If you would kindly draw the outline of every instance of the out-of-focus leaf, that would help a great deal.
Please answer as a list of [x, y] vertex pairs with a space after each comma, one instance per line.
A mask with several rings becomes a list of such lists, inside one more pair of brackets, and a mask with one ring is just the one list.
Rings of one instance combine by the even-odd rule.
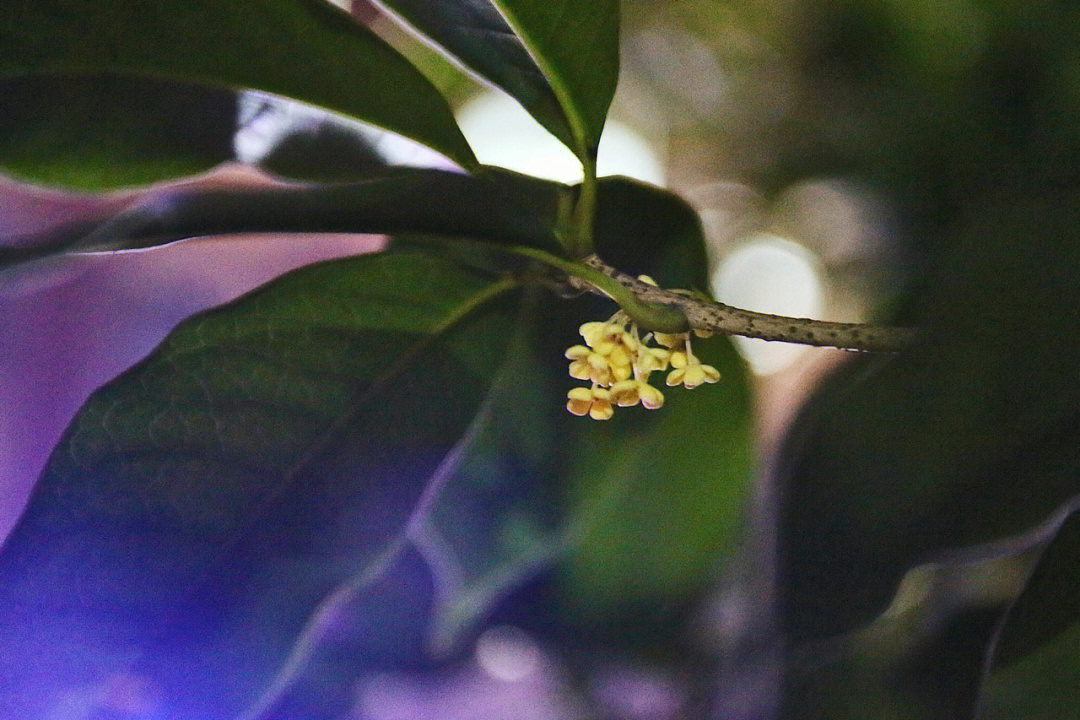
[[[724, 339], [694, 345], [726, 375], [721, 384], [688, 392], [665, 388], [669, 403], [655, 413], [638, 408], [620, 409], [607, 424], [571, 416], [565, 409], [565, 392], [577, 382], [567, 376], [566, 346], [581, 342], [576, 330], [582, 322], [611, 315], [617, 308], [608, 301], [591, 298], [571, 303], [554, 303], [542, 296], [533, 314], [525, 314], [489, 403], [482, 412], [431, 511], [410, 536], [432, 566], [437, 588], [431, 640], [440, 651], [447, 651], [483, 617], [499, 610], [500, 602], [537, 574], [567, 614], [552, 616], [550, 606], [539, 613], [560, 627], [581, 629], [581, 624], [648, 631], [651, 619], [681, 617], [675, 606], [708, 584], [738, 531], [751, 472], [749, 401], [744, 369]], [[608, 260], [633, 271], [650, 272], [662, 283], [675, 287], [701, 286], [705, 278], [705, 252], [697, 215], [686, 203], [670, 193], [624, 178], [600, 180], [599, 251]], [[513, 622], [537, 622], [536, 612]], [[550, 626], [533, 628], [545, 634], [554, 632]], [[692, 448], [694, 436], [707, 440]]]
[[170, 178], [196, 174], [233, 157], [232, 140], [236, 122], [236, 102], [233, 94], [224, 90], [138, 77], [107, 75], [34, 75], [0, 80], [0, 170], [15, 177], [37, 183], [89, 190], [146, 184]]
[[371, 147], [366, 139], [342, 125], [326, 122], [311, 128], [298, 129], [283, 136], [257, 164], [260, 168], [286, 178], [312, 182], [351, 182], [370, 176], [385, 167], [385, 163]]
[[431, 572], [423, 557], [407, 546], [401, 545], [370, 563], [361, 573], [328, 596], [313, 614], [282, 668], [262, 697], [248, 707], [240, 717], [244, 720], [336, 720], [345, 716], [354, 702], [357, 673], [422, 665], [429, 653], [428, 620], [436, 597]]
[[935, 718], [973, 718], [987, 657], [998, 638], [1002, 617], [1028, 582], [1037, 559], [1050, 538], [1054, 537], [1068, 513], [1057, 512], [1037, 527], [1011, 538], [943, 553], [936, 559], [907, 571], [886, 611], [865, 626], [837, 637], [813, 641], [791, 651], [787, 657], [782, 717], [792, 719], [881, 717], [916, 720]]
[[1080, 684], [1080, 576], [1077, 566], [1077, 553], [1080, 548], [1080, 520], [1075, 511], [1079, 502], [1075, 501], [1063, 510], [1054, 527], [1056, 534], [1043, 553], [1027, 586], [1009, 612], [994, 651], [992, 671], [988, 673], [983, 688], [984, 720], [1046, 720], [1077, 716], [1080, 712], [1080, 698], [1076, 691]]
[[888, 720], [955, 720], [974, 717], [981, 663], [998, 622], [1002, 606], [966, 608], [942, 623], [926, 628], [924, 615], [917, 610], [895, 617], [883, 618], [860, 630], [827, 643], [788, 662], [787, 692], [780, 716], [785, 720], [861, 720], [865, 718]]
[[1025, 657], [992, 673], [985, 686], [980, 720], [1057, 720], [1080, 716], [1080, 660], [1080, 622], [1072, 624], [1056, 637]]
[[223, 87], [245, 87], [274, 93], [318, 105], [394, 131], [434, 148], [466, 167], [475, 167], [476, 161], [454, 121], [448, 105], [428, 80], [379, 38], [338, 9], [320, 0], [255, 0], [241, 4], [199, 0], [97, 2], [93, 0], [51, 0], [47, 2], [5, 2], [0, 9], [0, 76], [22, 76], [46, 73], [111, 71], [185, 79]]
[[251, 702], [281, 663], [314, 607], [374, 559], [393, 550], [430, 481], [467, 428], [496, 374], [515, 320], [512, 279], [462, 267], [430, 255], [394, 252], [325, 263], [292, 273], [239, 300], [183, 323], [150, 357], [96, 393], [80, 412], [55, 450], [21, 519], [0, 554], [0, 695], [11, 718], [40, 717], [61, 695], [125, 671], [150, 680], [159, 690], [168, 717], [214, 718], [230, 716]]
[[16, 238], [0, 250], [0, 267], [64, 252], [87, 252], [143, 248], [197, 236], [266, 232], [423, 233], [537, 247], [559, 253], [562, 246], [555, 235], [569, 191], [566, 186], [494, 169], [475, 176], [440, 170], [393, 168], [360, 183], [215, 190], [181, 188], [157, 194], [118, 214], [97, 221], [80, 223], [41, 237]]
[[[563, 607], [575, 621], [628, 634], [656, 632], [681, 609], [681, 604], [710, 583], [740, 534], [753, 467], [750, 397], [746, 369], [727, 338], [694, 339], [693, 350], [721, 371], [720, 383], [689, 390], [665, 387], [660, 373], [651, 378], [667, 398], [661, 410], [617, 409], [612, 419], [602, 423], [566, 415], [567, 469], [568, 510], [574, 534], [571, 553], [560, 569]], [[676, 195], [639, 183], [617, 178], [600, 180], [596, 234], [598, 252], [607, 261], [631, 272], [648, 272], [664, 287], [701, 288], [706, 287], [706, 255], [698, 214]], [[590, 302], [583, 305], [560, 341], [564, 347], [581, 341], [576, 326], [585, 321], [604, 319], [616, 309], [610, 303]], [[566, 377], [565, 360], [560, 368], [564, 392], [577, 382]]]
[[311, 106], [281, 97], [252, 92], [239, 93], [235, 143], [238, 159], [285, 178], [310, 182], [353, 182], [363, 180], [383, 170], [386, 164], [374, 146], [376, 137], [387, 133]]
[[1080, 398], [1080, 376], [1074, 371], [1080, 314], [1074, 291], [1080, 281], [1080, 246], [1075, 241], [1080, 212], [1074, 192], [1044, 187], [984, 198], [954, 228], [955, 245], [933, 270], [913, 301], [909, 318], [926, 330], [922, 342], [894, 357], [858, 357], [823, 384], [790, 431], [781, 463], [781, 479], [786, 483], [781, 532], [781, 612], [790, 643], [834, 635], [864, 624], [883, 610], [904, 571], [939, 551], [1017, 534], [1039, 524], [1080, 490], [1080, 455], [1072, 428]]
[[524, 43], [549, 81], [569, 120], [575, 141], [574, 151], [581, 156], [595, 156], [609, 106], [615, 91], [619, 69], [619, 0], [492, 0]]
[[1080, 548], [1080, 518], [1074, 513], [1078, 503], [1074, 501], [1062, 511], [1063, 517], [1054, 519], [1053, 537], [1042, 554], [1026, 588], [1010, 610], [994, 651], [993, 665], [996, 669], [1008, 666], [1051, 641], [1063, 631], [1080, 621], [1080, 573], [1076, 565], [1077, 552]]
[[574, 148], [574, 139], [565, 114], [553, 90], [524, 45], [490, 0], [383, 0], [384, 4], [480, 76], [509, 93], [547, 129], [569, 147]]

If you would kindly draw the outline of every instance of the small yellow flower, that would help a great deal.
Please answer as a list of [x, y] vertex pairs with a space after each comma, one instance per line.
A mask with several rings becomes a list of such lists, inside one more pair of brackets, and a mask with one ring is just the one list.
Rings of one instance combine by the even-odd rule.
[[609, 344], [615, 344], [625, 331], [624, 326], [610, 321], [604, 322], [588, 322], [580, 326], [579, 331], [588, 346], [596, 350]]
[[612, 380], [612, 374], [611, 367], [606, 357], [582, 345], [576, 345], [567, 349], [564, 356], [571, 361], [569, 371], [570, 376], [576, 379], [587, 380], [602, 385], [609, 385]]
[[688, 334], [684, 333], [669, 334], [667, 333], [655, 332], [654, 336], [657, 342], [668, 349], [675, 350], [681, 349], [685, 346]]
[[663, 405], [664, 397], [660, 391], [642, 380], [634, 379], [615, 383], [611, 388], [611, 398], [619, 407], [628, 407], [636, 405], [640, 402], [642, 406], [650, 410], [659, 408]]
[[594, 385], [590, 388], [580, 387], [572, 388], [568, 393], [567, 410], [577, 416], [583, 416], [587, 414], [594, 420], [606, 420], [611, 418], [613, 414], [613, 407], [611, 403], [611, 391]]
[[652, 347], [642, 344], [636, 359], [636, 365], [641, 372], [647, 374], [654, 371], [662, 371], [667, 369], [669, 365], [671, 355], [670, 351], [665, 349]]
[[721, 376], [715, 367], [703, 363], [692, 357], [690, 362], [684, 366], [673, 370], [666, 378], [666, 385], [671, 386], [682, 385], [687, 389], [692, 389], [704, 383], [717, 383]]
[[[585, 344], [571, 346], [564, 355], [570, 360], [569, 373], [573, 378], [591, 381], [591, 388], [579, 387], [568, 391], [567, 410], [577, 416], [587, 415], [600, 421], [612, 417], [615, 405], [622, 407], [641, 405], [648, 409], [658, 409], [666, 402], [662, 392], [648, 383], [651, 372], [671, 370], [666, 379], [667, 386], [682, 385], [688, 389], [719, 381], [720, 375], [716, 368], [701, 363], [691, 350], [691, 333], [650, 333], [641, 338], [639, 328], [621, 309], [605, 321], [583, 323], [578, 329]], [[656, 282], [647, 276], [638, 276], [641, 282], [655, 286]], [[708, 333], [693, 331], [697, 337], [707, 337]], [[659, 347], [649, 345], [654, 338]]]

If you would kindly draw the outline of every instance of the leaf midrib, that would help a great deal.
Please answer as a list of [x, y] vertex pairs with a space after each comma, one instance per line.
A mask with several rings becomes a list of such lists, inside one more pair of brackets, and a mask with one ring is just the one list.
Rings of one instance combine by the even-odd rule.
[[310, 462], [328, 447], [329, 443], [346, 427], [362, 414], [369, 399], [402, 374], [414, 358], [481, 307], [502, 295], [520, 287], [520, 282], [515, 278], [507, 276], [488, 285], [463, 302], [457, 311], [451, 313], [421, 338], [403, 351], [386, 369], [381, 375], [375, 377], [355, 398], [355, 402], [350, 404], [351, 409], [329, 425], [281, 476], [277, 486], [264, 497], [253, 512], [239, 524], [233, 540], [223, 546], [218, 557], [226, 557], [230, 548], [238, 543], [243, 530], [265, 514]]

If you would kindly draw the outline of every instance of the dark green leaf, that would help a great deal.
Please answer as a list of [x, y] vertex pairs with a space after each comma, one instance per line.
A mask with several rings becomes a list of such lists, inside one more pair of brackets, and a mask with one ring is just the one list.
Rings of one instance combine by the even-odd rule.
[[619, 69], [619, 0], [492, 0], [527, 47], [546, 76], [568, 117], [575, 139], [575, 151], [581, 157], [590, 156], [594, 158], [609, 106], [615, 91]]
[[[571, 554], [560, 569], [565, 607], [574, 621], [649, 634], [660, 632], [680, 604], [711, 583], [741, 534], [753, 469], [752, 426], [747, 370], [727, 338], [695, 339], [693, 349], [722, 372], [721, 383], [688, 390], [663, 386], [662, 373], [652, 379], [666, 397], [661, 410], [617, 409], [613, 419], [602, 423], [566, 415], [567, 485], [570, 526], [575, 534]], [[630, 272], [651, 274], [662, 286], [703, 289], [706, 285], [707, 262], [701, 226], [696, 212], [674, 194], [619, 177], [600, 180], [596, 236], [598, 253], [607, 261]], [[582, 322], [606, 319], [616, 308], [607, 302], [582, 303], [560, 339], [563, 348], [581, 341], [576, 329]], [[578, 382], [567, 378], [565, 360], [560, 365], [563, 393]]]
[[944, 552], [934, 561], [917, 566], [906, 573], [887, 609], [870, 623], [841, 636], [810, 642], [790, 652], [786, 664], [783, 718], [834, 718], [838, 720], [877, 717], [917, 720], [973, 718], [988, 655], [998, 639], [1003, 615], [1024, 587], [1041, 550], [1062, 524], [1063, 513], [1056, 513], [1046, 523], [1023, 534], [996, 542]]
[[411, 528], [411, 542], [421, 550], [442, 590], [433, 609], [431, 646], [440, 656], [452, 651], [471, 627], [528, 578], [556, 563], [565, 548], [563, 506], [560, 490], [564, 456], [563, 425], [564, 405], [561, 388], [550, 369], [561, 355], [550, 339], [551, 317], [566, 318], [548, 294], [534, 299], [508, 349], [508, 356], [488, 400], [459, 450], [459, 460], [447, 475], [429, 514]]
[[236, 123], [235, 95], [223, 90], [152, 79], [109, 75], [37, 75], [29, 77], [5, 78], [0, 81], [0, 170], [15, 177], [37, 183], [89, 190], [144, 184], [200, 172], [233, 157], [232, 141]]
[[52, 456], [24, 514], [0, 554], [0, 693], [17, 717], [41, 717], [57, 694], [125, 670], [147, 677], [161, 688], [169, 717], [223, 718], [245, 706], [278, 668], [316, 605], [377, 557], [393, 550], [428, 484], [468, 427], [498, 369], [516, 317], [511, 299], [503, 296], [516, 282], [417, 253], [386, 253], [315, 265], [288, 275], [236, 302], [184, 322], [149, 358], [96, 393], [73, 422]]
[[1053, 640], [1022, 659], [998, 670], [991, 675], [984, 690], [984, 710], [979, 720], [1059, 720], [1080, 715], [1080, 662], [1080, 624], [1075, 622]]
[[982, 691], [986, 720], [1029, 720], [1071, 717], [1080, 713], [1080, 703], [1076, 691], [1080, 677], [1080, 574], [1077, 570], [1077, 552], [1080, 547], [1080, 517], [1075, 513], [1078, 502], [1074, 500], [1048, 521], [1044, 531], [1053, 535], [1042, 554], [1026, 588], [1009, 611], [994, 650], [992, 669], [987, 675]]
[[607, 262], [630, 274], [646, 273], [653, 276], [662, 286], [706, 291], [708, 287], [708, 261], [702, 227], [698, 214], [685, 200], [670, 192], [642, 182], [618, 176], [599, 179], [594, 231], [597, 252]]
[[786, 720], [863, 720], [867, 718], [895, 720], [958, 720], [974, 717], [981, 663], [996, 627], [1001, 606], [967, 608], [948, 618], [937, 618], [921, 609], [881, 618], [858, 631], [820, 645], [789, 660], [784, 705], [779, 716]]
[[862, 357], [850, 362], [820, 388], [790, 432], [781, 464], [786, 496], [782, 519], [782, 612], [791, 643], [845, 632], [870, 620], [884, 609], [904, 571], [939, 551], [1017, 534], [1036, 526], [1080, 490], [1080, 458], [1074, 431], [1080, 388], [1075, 362], [1080, 320], [1074, 289], [1080, 281], [1080, 244], [1075, 242], [1079, 207], [1072, 191], [1024, 189], [1019, 193], [983, 199], [954, 230], [955, 246], [939, 263], [913, 302], [910, 318], [926, 328], [923, 342], [896, 356]]
[[346, 118], [279, 97], [248, 94], [241, 97], [236, 140], [239, 159], [256, 165], [260, 168], [285, 178], [310, 182], [357, 182], [385, 170], [387, 164], [375, 147], [384, 131], [368, 128]]
[[[564, 349], [581, 341], [576, 329], [583, 322], [614, 313], [614, 304], [594, 298], [574, 303], [556, 303], [542, 295], [533, 313], [526, 313], [491, 397], [460, 450], [461, 457], [433, 505], [431, 515], [414, 527], [413, 542], [422, 549], [444, 591], [434, 609], [433, 642], [444, 652], [525, 581], [555, 565], [556, 597], [572, 611], [555, 622], [566, 627], [597, 623], [646, 630], [659, 611], [670, 621], [672, 607], [709, 584], [739, 533], [751, 471], [749, 400], [745, 370], [726, 340], [715, 339], [696, 346], [726, 374], [720, 385], [689, 391], [664, 388], [669, 401], [661, 410], [621, 409], [607, 424], [571, 416], [565, 409], [565, 393], [577, 382], [568, 377]], [[651, 273], [670, 286], [687, 287], [704, 283], [706, 264], [700, 224], [693, 209], [674, 195], [630, 180], [613, 178], [600, 180], [601, 222], [598, 226], [601, 253], [624, 268]], [[700, 447], [687, 448], [693, 437], [708, 438]]]
[[506, 91], [519, 102], [550, 132], [570, 147], [574, 147], [574, 139], [565, 115], [553, 90], [524, 45], [490, 0], [385, 0], [385, 4], [415, 28], [430, 38], [480, 76]]
[[224, 87], [245, 87], [283, 95], [334, 110], [405, 135], [431, 147], [469, 168], [477, 165], [446, 104], [434, 87], [400, 55], [341, 11], [320, 0], [254, 0], [242, 4], [201, 0], [97, 2], [93, 0], [52, 0], [37, 3], [18, 0], [0, 5], [0, 77], [62, 72], [109, 71], [166, 76]]
[[16, 240], [0, 251], [0, 267], [63, 252], [116, 250], [148, 247], [196, 236], [261, 232], [423, 233], [537, 247], [558, 253], [562, 248], [554, 233], [569, 190], [565, 186], [493, 169], [476, 176], [437, 170], [397, 168], [388, 170], [360, 183], [225, 190], [195, 190], [185, 187], [153, 194], [139, 204], [112, 217], [65, 228], [48, 236]]

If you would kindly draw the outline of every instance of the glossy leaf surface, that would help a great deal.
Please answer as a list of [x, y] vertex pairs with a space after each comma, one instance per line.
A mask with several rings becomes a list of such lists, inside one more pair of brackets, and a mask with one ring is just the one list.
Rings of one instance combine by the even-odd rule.
[[429, 81], [391, 48], [339, 10], [320, 0], [258, 0], [241, 4], [199, 0], [96, 2], [92, 0], [51, 0], [47, 2], [20, 2], [5, 2], [0, 10], [0, 76], [21, 76], [65, 72], [118, 72], [156, 75], [230, 88], [242, 87], [266, 91], [318, 105], [394, 131], [432, 147], [469, 168], [476, 163], [445, 102]]
[[236, 126], [236, 103], [233, 93], [224, 90], [139, 77], [94, 74], [90, 75], [41, 75], [0, 79], [0, 106], [5, 107], [0, 119], [0, 171], [22, 180], [84, 190], [95, 190], [145, 184], [201, 172], [233, 157], [232, 141]]
[[577, 147], [572, 148], [580, 155], [595, 155], [599, 139], [618, 78], [619, 66], [619, 35], [620, 9], [618, 0], [493, 0], [516, 33], [524, 42], [551, 84], [570, 121]]
[[490, 0], [384, 0], [384, 4], [462, 63], [485, 79], [509, 93], [548, 130], [572, 149], [574, 140], [564, 112], [553, 90], [525, 46]]
[[5, 650], [0, 661], [0, 690], [15, 716], [36, 717], [61, 693], [119, 672], [135, 672], [160, 686], [169, 717], [229, 717], [253, 701], [284, 660], [315, 606], [377, 558], [392, 553], [431, 480], [470, 424], [504, 355], [499, 339], [511, 332], [516, 314], [512, 281], [415, 253], [386, 253], [315, 265], [288, 275], [237, 301], [184, 322], [150, 357], [95, 394], [72, 423], [46, 468], [23, 517], [0, 553], [0, 632]]
[[362, 182], [312, 186], [290, 185], [269, 188], [214, 190], [179, 188], [156, 193], [126, 211], [95, 221], [69, 226], [47, 236], [11, 239], [8, 247], [0, 247], [0, 266], [66, 252], [87, 252], [143, 248], [197, 236], [265, 232], [422, 233], [532, 246], [559, 253], [561, 246], [554, 233], [560, 222], [560, 208], [569, 190], [565, 186], [493, 169], [476, 176], [437, 170], [399, 168], [386, 170]]

